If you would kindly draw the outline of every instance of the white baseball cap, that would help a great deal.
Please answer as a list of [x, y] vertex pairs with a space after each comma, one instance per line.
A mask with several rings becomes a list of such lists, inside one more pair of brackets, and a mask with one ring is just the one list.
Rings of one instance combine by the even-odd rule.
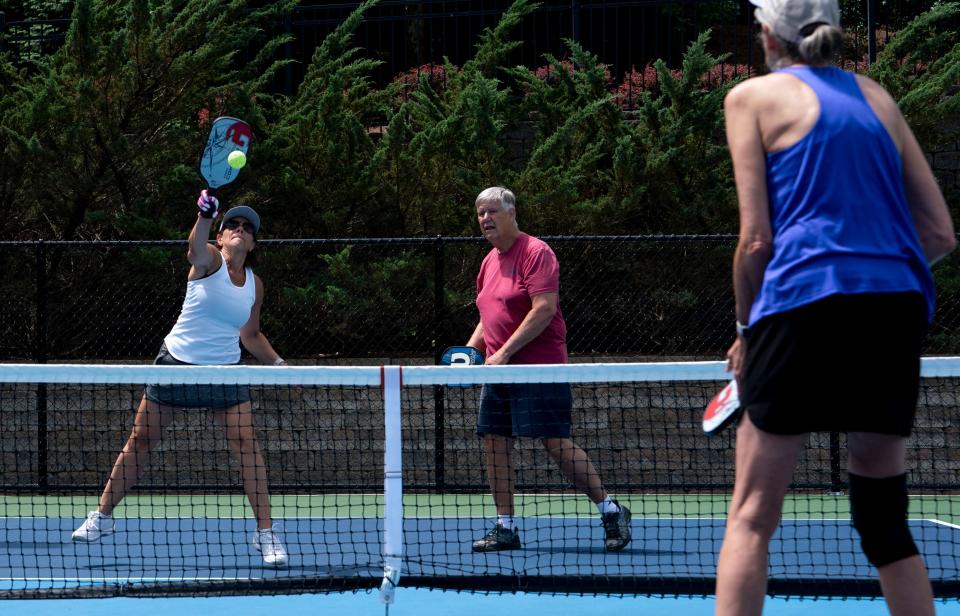
[[750, 0], [757, 8], [754, 13], [757, 20], [761, 23], [768, 26], [779, 38], [792, 43], [799, 43], [804, 37], [799, 33], [806, 27], [814, 24], [823, 23], [834, 26], [839, 27], [840, 23], [840, 13], [838, 0]]
[[222, 231], [226, 221], [234, 218], [241, 217], [246, 219], [253, 224], [255, 230], [253, 235], [256, 235], [259, 231], [261, 221], [259, 216], [251, 207], [244, 205], [239, 205], [229, 209], [224, 215], [220, 225], [220, 231]]

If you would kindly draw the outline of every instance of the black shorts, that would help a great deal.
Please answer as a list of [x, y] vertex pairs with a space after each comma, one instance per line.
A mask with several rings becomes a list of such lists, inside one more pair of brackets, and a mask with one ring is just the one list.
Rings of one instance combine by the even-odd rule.
[[787, 312], [763, 318], [748, 330], [746, 363], [741, 385], [741, 401], [753, 423], [764, 432], [786, 435], [818, 431], [869, 432], [906, 436], [911, 432], [918, 398], [921, 348], [927, 328], [927, 306], [920, 293], [882, 293], [832, 296]]
[[[161, 405], [183, 408], [210, 408], [214, 409], [225, 408], [251, 401], [249, 387], [244, 385], [210, 385], [172, 384], [174, 385], [147, 385], [144, 395], [146, 399]], [[154, 362], [155, 365], [192, 365], [174, 358], [163, 343]]]
[[481, 435], [489, 434], [539, 438], [569, 438], [571, 433], [572, 390], [568, 383], [535, 383], [531, 384], [485, 384], [482, 389], [479, 415], [477, 425], [477, 433]]

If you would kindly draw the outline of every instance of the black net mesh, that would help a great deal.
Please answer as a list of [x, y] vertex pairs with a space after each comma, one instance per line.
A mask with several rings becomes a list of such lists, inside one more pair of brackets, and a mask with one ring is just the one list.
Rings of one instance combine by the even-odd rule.
[[[251, 402], [232, 409], [184, 408], [135, 413], [144, 390], [141, 385], [70, 382], [75, 366], [39, 367], [67, 382], [9, 383], [0, 386], [0, 595], [9, 597], [304, 592], [379, 587], [383, 572], [385, 516], [385, 395], [377, 384], [273, 385], [277, 371], [317, 372], [320, 368], [254, 368], [256, 378], [202, 387], [198, 395], [224, 401], [249, 385]], [[486, 454], [483, 440], [476, 435], [481, 387], [424, 384], [408, 376], [399, 394], [403, 493], [402, 585], [469, 590], [533, 590], [545, 592], [656, 594], [712, 593], [733, 475], [734, 430], [707, 439], [699, 426], [705, 404], [723, 384], [721, 378], [676, 381], [612, 379], [609, 365], [589, 365], [592, 381], [572, 384], [572, 436], [568, 439], [517, 438], [511, 449], [512, 470]], [[844, 434], [813, 434], [798, 465], [770, 555], [770, 590], [775, 594], [830, 596], [878, 595], [875, 570], [864, 558], [849, 520]], [[909, 442], [910, 525], [940, 597], [960, 597], [956, 540], [960, 518], [957, 377], [924, 378], [915, 433]], [[491, 474], [513, 480], [518, 549], [477, 552], [474, 544], [493, 528], [495, 514]], [[630, 534], [630, 542], [609, 551], [610, 524], [586, 495], [596, 482], [633, 515], [617, 532]], [[272, 526], [285, 558], [256, 545], [256, 528]], [[99, 505], [114, 507], [111, 520], [84, 518]], [[129, 382], [131, 366], [104, 366]], [[565, 472], [557, 462], [571, 455], [578, 461]], [[15, 371], [9, 365], [0, 369], [0, 381]], [[173, 387], [194, 391], [194, 379]], [[547, 378], [559, 378], [556, 369], [543, 367]], [[100, 497], [109, 477], [114, 486]]]

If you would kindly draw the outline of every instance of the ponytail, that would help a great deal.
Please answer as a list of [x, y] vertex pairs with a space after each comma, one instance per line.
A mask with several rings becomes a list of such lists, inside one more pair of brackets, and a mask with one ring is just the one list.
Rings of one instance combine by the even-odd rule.
[[840, 28], [824, 23], [818, 23], [806, 27], [799, 32], [803, 38], [795, 47], [797, 59], [811, 66], [820, 66], [832, 63], [842, 48], [843, 42], [843, 35]]

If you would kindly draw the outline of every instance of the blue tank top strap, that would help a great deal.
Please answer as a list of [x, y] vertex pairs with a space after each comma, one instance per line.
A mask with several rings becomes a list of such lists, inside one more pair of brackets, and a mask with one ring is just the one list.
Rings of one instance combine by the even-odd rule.
[[886, 129], [873, 111], [858, 84], [855, 75], [835, 67], [788, 66], [777, 71], [790, 74], [799, 79], [812, 89], [817, 96], [821, 107], [820, 118], [813, 129], [831, 135], [843, 132], [847, 129], [851, 121], [864, 127], [875, 133], [885, 142], [885, 146], [897, 156], [895, 144], [888, 138]]
[[835, 91], [839, 91], [846, 95], [851, 96], [865, 103], [866, 101], [854, 75], [833, 66], [821, 67], [799, 66], [787, 66], [776, 71], [793, 75], [808, 85], [817, 93], [818, 97], [825, 95], [832, 95]]

